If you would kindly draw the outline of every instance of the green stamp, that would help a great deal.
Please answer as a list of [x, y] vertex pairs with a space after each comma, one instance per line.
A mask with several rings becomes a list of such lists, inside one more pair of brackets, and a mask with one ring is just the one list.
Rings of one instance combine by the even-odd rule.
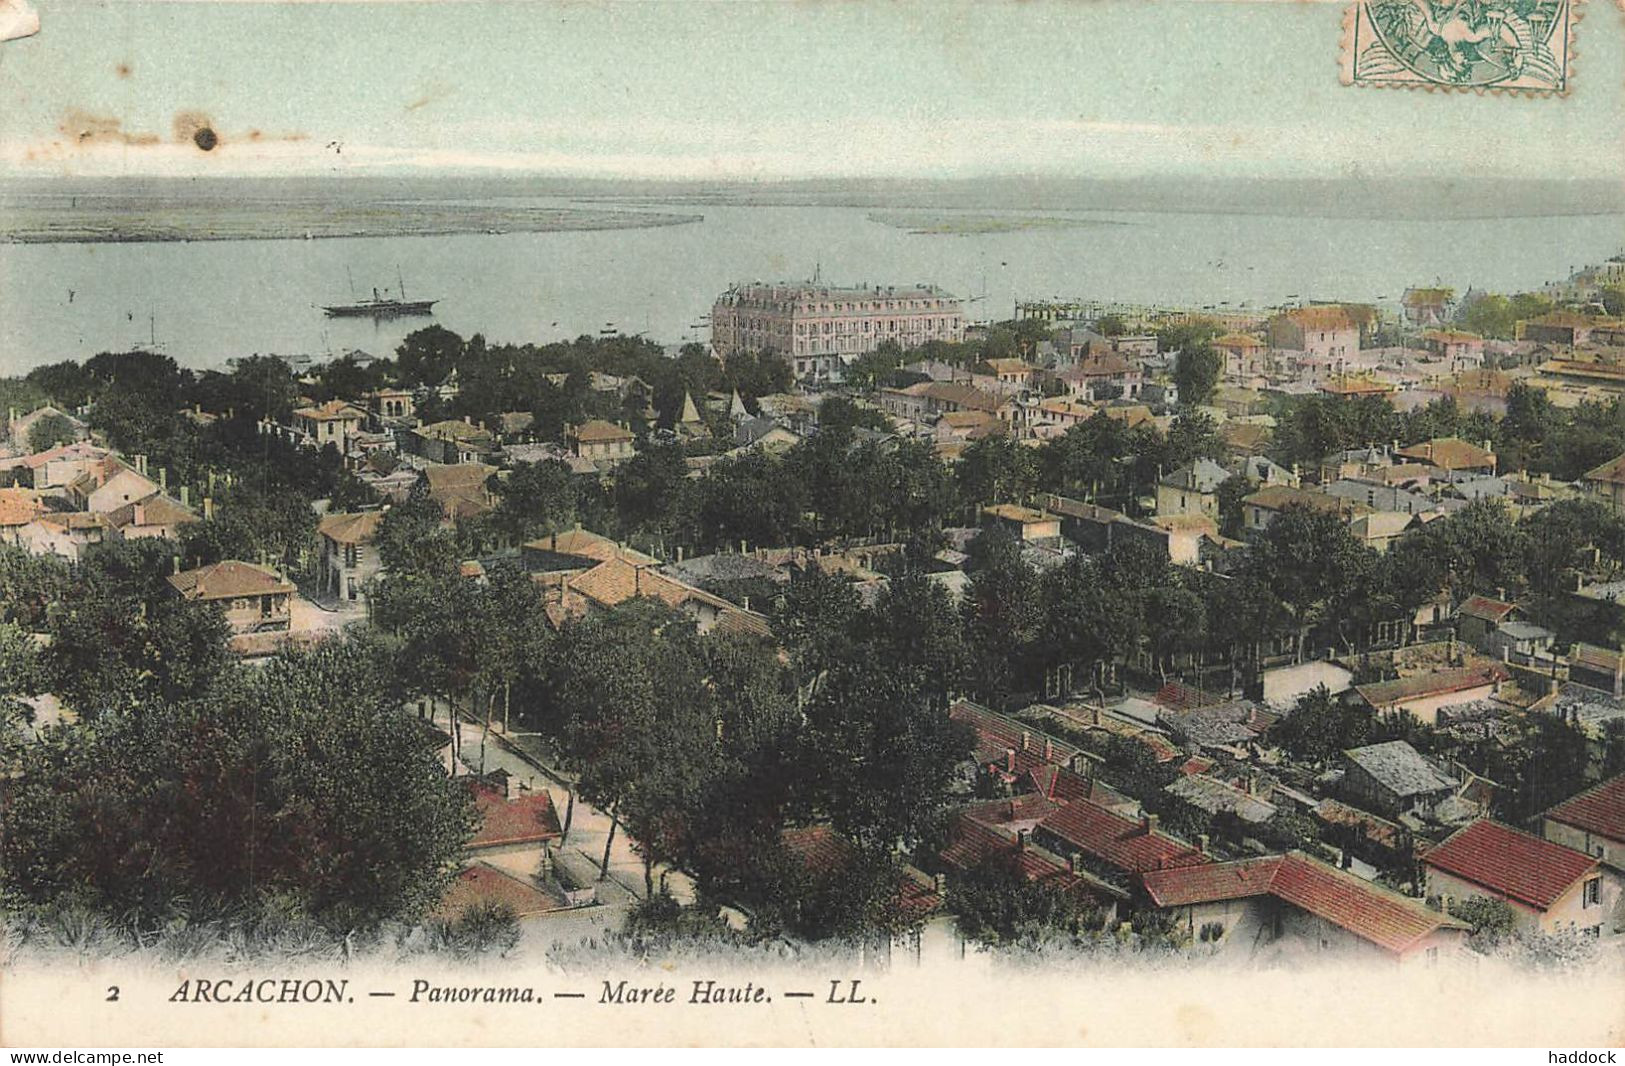
[[1345, 20], [1342, 53], [1343, 82], [1354, 85], [1512, 92], [1560, 96], [1568, 91], [1573, 17], [1569, 0], [1360, 0], [1352, 5]]

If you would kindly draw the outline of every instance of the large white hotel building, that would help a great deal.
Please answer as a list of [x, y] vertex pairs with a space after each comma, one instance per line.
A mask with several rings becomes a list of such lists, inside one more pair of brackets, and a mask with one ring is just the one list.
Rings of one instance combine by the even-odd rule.
[[836, 288], [814, 283], [775, 284], [751, 283], [734, 286], [716, 300], [711, 314], [712, 346], [722, 359], [741, 351], [775, 351], [790, 361], [797, 378], [838, 379], [841, 366], [890, 339], [907, 349], [931, 340], [962, 341], [965, 323], [960, 300], [933, 286]]

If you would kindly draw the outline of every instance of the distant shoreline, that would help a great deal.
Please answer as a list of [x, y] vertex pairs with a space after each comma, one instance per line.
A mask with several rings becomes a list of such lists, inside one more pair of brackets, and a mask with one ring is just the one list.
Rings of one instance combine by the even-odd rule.
[[346, 204], [332, 209], [307, 203], [287, 204], [251, 203], [234, 205], [122, 205], [106, 211], [95, 207], [34, 206], [0, 212], [0, 244], [25, 245], [66, 244], [124, 244], [458, 236], [660, 228], [703, 222], [705, 215], [606, 210], [467, 208], [457, 205], [415, 205], [410, 211], [383, 204]]

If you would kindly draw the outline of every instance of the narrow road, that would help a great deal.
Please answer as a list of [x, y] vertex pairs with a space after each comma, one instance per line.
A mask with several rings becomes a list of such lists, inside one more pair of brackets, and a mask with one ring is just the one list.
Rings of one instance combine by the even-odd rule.
[[[524, 788], [548, 791], [562, 825], [568, 806], [570, 776], [554, 768], [555, 760], [535, 736], [518, 735], [504, 739], [499, 724], [494, 724], [483, 754], [485, 771], [506, 770], [516, 792]], [[560, 864], [571, 870], [581, 870], [583, 858], [596, 872], [600, 865], [611, 823], [610, 817], [577, 796], [567, 838], [561, 848]], [[622, 892], [635, 899], [645, 897], [644, 864], [624, 826], [617, 827], [610, 853], [608, 880], [613, 885], [600, 888], [606, 904]], [[657, 890], [663, 882], [674, 898], [683, 904], [692, 903], [695, 897], [693, 881], [682, 872], [657, 863], [654, 873]], [[460, 724], [462, 773], [481, 768], [481, 725], [464, 720]], [[438, 702], [433, 712], [433, 722], [443, 730], [450, 730], [448, 708]]]

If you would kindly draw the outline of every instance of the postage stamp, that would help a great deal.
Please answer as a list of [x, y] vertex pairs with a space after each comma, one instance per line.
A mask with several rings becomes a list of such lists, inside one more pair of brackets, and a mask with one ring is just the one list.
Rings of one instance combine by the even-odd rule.
[[1342, 79], [1344, 84], [1434, 89], [1508, 91], [1538, 95], [1564, 95], [1569, 89], [1573, 14], [1569, 0], [1356, 0], [1347, 13], [1342, 44]]

